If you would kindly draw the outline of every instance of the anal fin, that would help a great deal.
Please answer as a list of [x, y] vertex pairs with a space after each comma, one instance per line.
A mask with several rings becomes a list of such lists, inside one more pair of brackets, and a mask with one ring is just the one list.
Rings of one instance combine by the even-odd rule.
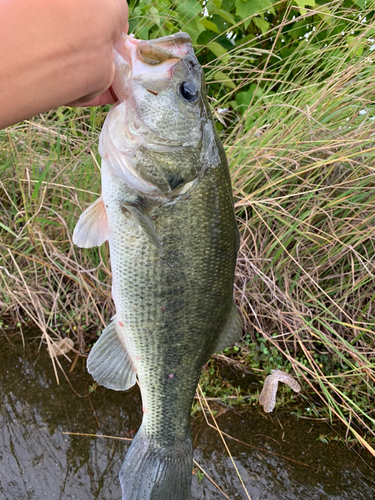
[[135, 384], [136, 380], [136, 374], [131, 360], [125, 348], [119, 339], [116, 329], [115, 321], [112, 321], [105, 329], [102, 333], [99, 339], [95, 344], [90, 353], [87, 362], [87, 367], [88, 371], [97, 383], [109, 389], [120, 391], [127, 390]]
[[242, 320], [238, 312], [236, 305], [233, 303], [228, 319], [219, 337], [215, 352], [218, 352], [226, 348], [234, 345], [241, 338], [242, 334]]
[[89, 248], [102, 245], [109, 238], [107, 215], [102, 197], [100, 197], [82, 213], [74, 230], [73, 239], [74, 244], [81, 248]]

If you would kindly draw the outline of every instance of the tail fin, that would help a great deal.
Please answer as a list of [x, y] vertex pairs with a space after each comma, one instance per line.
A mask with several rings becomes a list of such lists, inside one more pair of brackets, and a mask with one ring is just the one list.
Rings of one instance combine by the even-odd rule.
[[122, 488], [122, 500], [191, 500], [191, 485], [193, 461], [192, 447], [190, 439], [169, 448], [163, 448], [143, 437], [140, 429], [128, 451], [120, 472], [120, 480]]

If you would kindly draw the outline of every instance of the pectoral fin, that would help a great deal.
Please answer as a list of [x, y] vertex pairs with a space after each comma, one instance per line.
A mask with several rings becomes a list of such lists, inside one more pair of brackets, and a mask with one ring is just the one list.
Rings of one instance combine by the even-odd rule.
[[161, 244], [155, 230], [154, 225], [147, 213], [136, 207], [127, 203], [123, 203], [122, 206], [131, 213], [134, 218], [138, 223], [144, 231], [151, 242], [155, 245], [157, 249], [161, 252]]
[[100, 197], [82, 213], [74, 230], [73, 239], [74, 244], [81, 248], [88, 248], [101, 245], [109, 238], [107, 215], [102, 197]]
[[222, 331], [220, 336], [216, 347], [215, 352], [218, 352], [226, 348], [234, 345], [241, 338], [242, 334], [242, 320], [234, 303], [233, 303], [231, 311], [228, 319]]
[[136, 380], [136, 374], [131, 360], [125, 348], [119, 339], [116, 329], [116, 324], [113, 320], [102, 333], [99, 339], [95, 344], [90, 353], [87, 362], [87, 370], [91, 374], [95, 381], [107, 388], [119, 391], [127, 390], [135, 384]]

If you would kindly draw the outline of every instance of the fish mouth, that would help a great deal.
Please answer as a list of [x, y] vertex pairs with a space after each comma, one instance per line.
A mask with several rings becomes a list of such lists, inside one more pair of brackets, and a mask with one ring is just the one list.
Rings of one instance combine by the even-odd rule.
[[180, 32], [180, 33], [148, 41], [141, 41], [137, 48], [138, 57], [148, 64], [153, 65], [159, 64], [169, 60], [181, 60], [192, 51], [192, 43], [188, 34]]
[[129, 35], [123, 34], [114, 46], [116, 52], [125, 60], [129, 63], [134, 62], [134, 56], [138, 58], [145, 63], [152, 66], [160, 64], [169, 60], [176, 61], [180, 60], [193, 51], [191, 39], [187, 33], [182, 32], [148, 41], [138, 40]]
[[130, 96], [130, 92], [127, 86], [127, 81], [131, 79], [138, 81], [149, 81], [153, 83], [148, 90], [152, 93], [156, 94], [166, 86], [171, 81], [173, 74], [173, 70], [178, 63], [183, 60], [196, 60], [191, 40], [188, 34], [181, 32], [176, 34], [166, 36], [149, 41], [139, 40], [129, 35], [123, 34], [114, 46], [115, 77], [111, 87], [120, 102], [126, 99]]

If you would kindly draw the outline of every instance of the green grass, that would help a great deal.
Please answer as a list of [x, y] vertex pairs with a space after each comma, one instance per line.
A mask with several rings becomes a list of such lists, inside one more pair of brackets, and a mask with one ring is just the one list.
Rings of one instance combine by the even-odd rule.
[[[263, 87], [263, 96], [254, 101], [227, 138], [228, 156], [232, 166], [241, 231], [243, 237], [238, 266], [237, 292], [246, 320], [246, 330], [256, 341], [256, 334], [268, 339], [268, 344], [280, 350], [298, 375], [315, 390], [321, 405], [351, 428], [357, 437], [360, 431], [373, 441], [375, 426], [374, 404], [375, 352], [373, 300], [374, 294], [374, 225], [375, 221], [374, 158], [374, 73], [371, 58], [371, 40], [366, 41], [364, 52], [358, 57], [358, 50], [366, 36], [365, 28], [355, 44], [347, 48], [347, 58], [336, 57], [338, 40], [326, 41], [327, 47], [298, 47], [287, 62], [274, 73], [272, 64], [263, 71], [263, 78], [270, 82]], [[263, 360], [262, 366], [275, 367], [275, 360]], [[273, 93], [274, 81], [280, 82], [277, 93]]]
[[[233, 365], [265, 375], [273, 368], [279, 367], [294, 372], [302, 383], [304, 398], [311, 398], [298, 411], [333, 418], [341, 420], [364, 446], [373, 446], [375, 435], [374, 391], [375, 369], [374, 275], [375, 271], [375, 84], [369, 23], [357, 23], [343, 2], [334, 2], [333, 15], [317, 22], [314, 35], [298, 44], [286, 56], [274, 32], [257, 67], [249, 56], [261, 47], [235, 46], [230, 54], [206, 64], [205, 72], [211, 90], [210, 100], [231, 167], [238, 219], [242, 240], [236, 275], [236, 297], [244, 318], [245, 340], [235, 349], [224, 354]], [[71, 242], [73, 228], [80, 214], [100, 193], [98, 137], [107, 110], [64, 108], [35, 118], [0, 132], [0, 300], [1, 314], [23, 324], [32, 322], [39, 326], [46, 343], [67, 335], [74, 339], [76, 351], [84, 355], [114, 311], [110, 291], [111, 276], [108, 249], [79, 250]], [[202, 387], [209, 396], [243, 401], [244, 391], [217, 384], [215, 364], [202, 377]], [[337, 36], [337, 24], [347, 18], [347, 33], [356, 28], [355, 40]], [[253, 90], [239, 97], [242, 88], [250, 83]], [[287, 388], [282, 395], [282, 403], [289, 400]], [[265, 32], [262, 43], [272, 35]], [[318, 37], [321, 32], [326, 33], [323, 41]]]

